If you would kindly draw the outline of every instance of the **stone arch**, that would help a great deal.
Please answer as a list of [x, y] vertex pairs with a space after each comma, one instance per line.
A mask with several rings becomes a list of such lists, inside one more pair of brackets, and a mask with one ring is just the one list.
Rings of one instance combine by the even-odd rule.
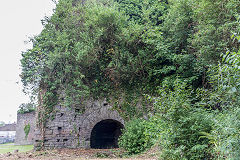
[[111, 106], [107, 105], [107, 106], [96, 107], [90, 108], [85, 113], [85, 117], [83, 121], [81, 126], [82, 128], [80, 131], [80, 135], [82, 135], [82, 142], [83, 140], [85, 144], [85, 148], [89, 148], [91, 147], [90, 143], [91, 139], [91, 135], [93, 130], [96, 125], [102, 121], [106, 120], [110, 120], [113, 122], [114, 122], [118, 123], [121, 128], [124, 128], [124, 121], [123, 119], [116, 110], [113, 110]]
[[99, 149], [118, 148], [118, 139], [122, 132], [121, 131], [122, 127], [123, 129], [123, 124], [122, 124], [118, 121], [111, 119], [107, 119], [99, 122], [94, 126], [91, 132], [90, 143], [90, 147], [92, 148]]

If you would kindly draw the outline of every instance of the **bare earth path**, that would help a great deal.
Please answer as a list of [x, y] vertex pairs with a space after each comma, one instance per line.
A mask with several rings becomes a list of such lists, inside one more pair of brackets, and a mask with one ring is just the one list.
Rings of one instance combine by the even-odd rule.
[[137, 156], [136, 156], [129, 158], [121, 158], [123, 153], [118, 149], [111, 150], [107, 149], [58, 149], [60, 150], [42, 151], [35, 152], [19, 153], [12, 153], [4, 154], [0, 155], [0, 160], [157, 160], [157, 155], [154, 153], [149, 152], [148, 154], [144, 154]]

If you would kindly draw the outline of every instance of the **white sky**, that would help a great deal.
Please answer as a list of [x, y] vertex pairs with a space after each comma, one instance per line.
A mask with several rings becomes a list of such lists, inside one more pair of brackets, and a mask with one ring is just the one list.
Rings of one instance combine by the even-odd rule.
[[55, 5], [51, 0], [0, 0], [0, 121], [3, 121], [7, 123], [16, 121], [17, 111], [20, 104], [28, 102], [28, 97], [22, 93], [22, 83], [17, 84], [17, 82], [20, 82], [19, 74], [21, 73], [20, 66], [21, 52], [32, 46], [24, 44], [24, 41], [28, 40], [28, 37], [39, 34], [42, 29], [41, 20], [46, 16], [50, 16]]

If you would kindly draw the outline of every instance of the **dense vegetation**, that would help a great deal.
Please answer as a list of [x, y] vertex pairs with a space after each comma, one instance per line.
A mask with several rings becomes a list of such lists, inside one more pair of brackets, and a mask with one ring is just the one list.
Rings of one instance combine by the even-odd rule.
[[18, 113], [22, 114], [27, 113], [29, 113], [35, 111], [36, 107], [34, 103], [23, 103], [19, 106]]
[[[240, 15], [240, 1], [236, 0], [120, 0], [102, 0], [85, 2], [84, 5], [73, 0], [59, 0], [58, 4], [52, 17], [48, 17], [43, 20], [44, 29], [40, 35], [32, 38], [33, 48], [22, 53], [22, 79], [26, 92], [39, 97], [40, 113], [40, 122], [44, 123], [53, 106], [60, 102], [70, 107], [81, 105], [82, 100], [91, 97], [97, 98], [118, 96], [120, 92], [127, 97], [126, 102], [114, 107], [123, 112], [129, 121], [119, 143], [124, 148], [131, 154], [139, 153], [157, 143], [161, 150], [161, 157], [168, 159], [240, 159], [240, 85], [239, 81], [240, 65], [239, 37], [240, 25], [239, 19]], [[133, 114], [136, 110], [133, 99], [138, 100], [143, 98], [153, 107], [139, 112], [149, 112], [149, 118], [141, 119], [141, 114]], [[64, 98], [60, 97], [64, 93]]]

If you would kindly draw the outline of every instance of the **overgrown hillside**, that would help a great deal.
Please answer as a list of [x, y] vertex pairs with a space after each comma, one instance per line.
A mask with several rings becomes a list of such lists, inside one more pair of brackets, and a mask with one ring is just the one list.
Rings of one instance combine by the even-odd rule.
[[[114, 99], [115, 108], [120, 111], [129, 122], [119, 142], [120, 146], [126, 149], [130, 155], [142, 152], [156, 143], [160, 146], [161, 157], [167, 159], [240, 159], [240, 90], [239, 86], [240, 56], [239, 46], [240, 16], [240, 1], [236, 0], [106, 0], [90, 0], [83, 3], [75, 0], [59, 0], [53, 15], [42, 20], [44, 28], [41, 34], [30, 39], [33, 44], [33, 48], [22, 53], [22, 80], [26, 92], [39, 99], [40, 112], [39, 121], [43, 126], [54, 106], [61, 101], [65, 106], [72, 107], [81, 104], [82, 100], [90, 97]], [[153, 107], [140, 109], [136, 106], [140, 99], [144, 103], [151, 103]], [[125, 100], [119, 104], [119, 95], [123, 95]], [[149, 113], [148, 117], [143, 120], [142, 115]], [[59, 97], [64, 92], [65, 98]]]

